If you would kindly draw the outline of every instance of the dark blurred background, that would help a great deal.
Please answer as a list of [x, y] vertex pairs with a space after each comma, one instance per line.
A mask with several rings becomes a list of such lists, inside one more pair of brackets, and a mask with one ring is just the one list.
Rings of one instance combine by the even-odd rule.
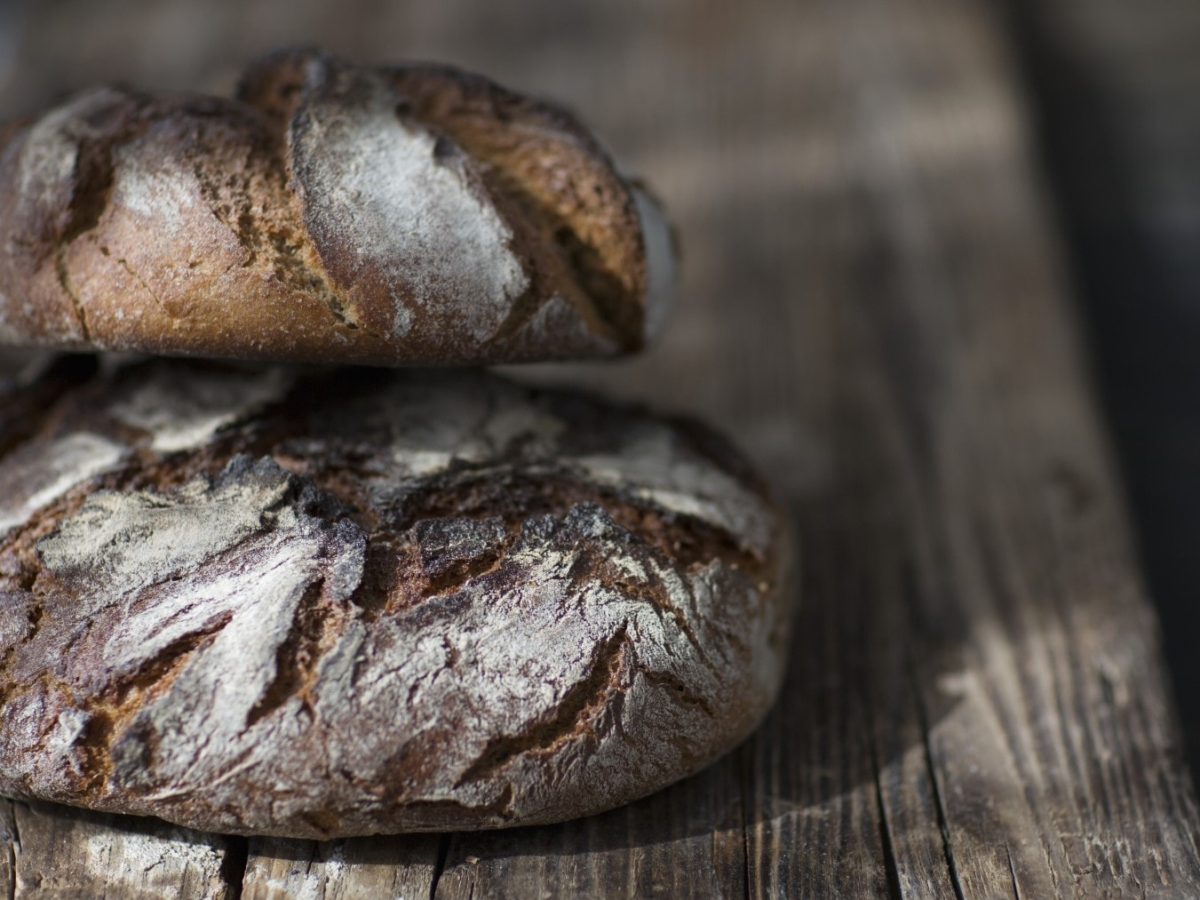
[[[230, 90], [242, 65], [257, 54], [286, 44], [315, 44], [365, 60], [440, 59], [481, 70], [517, 88], [554, 97], [578, 109], [628, 167], [649, 177], [680, 224], [686, 251], [682, 302], [665, 341], [671, 351], [610, 369], [578, 368], [572, 376], [690, 410], [739, 410], [726, 423], [787, 489], [821, 467], [824, 453], [819, 437], [794, 424], [756, 415], [755, 396], [735, 397], [738, 367], [755, 366], [784, 372], [734, 333], [740, 290], [794, 292], [815, 216], [796, 205], [846, 174], [834, 133], [818, 126], [841, 115], [837, 67], [860, 63], [828, 42], [810, 13], [801, 25], [790, 2], [610, 2], [590, 4], [529, 0], [520, 3], [279, 0], [156, 0], [28, 2], [0, 0], [0, 116], [23, 114], [93, 81], [115, 80], [147, 88]], [[1200, 4], [1192, 0], [1007, 0], [993, 5], [1020, 95], [1048, 203], [1060, 226], [1081, 315], [1088, 329], [1100, 395], [1123, 468], [1151, 594], [1158, 605], [1194, 772], [1200, 759], [1200, 603], [1200, 204]], [[988, 141], [993, 99], [969, 85], [930, 85], [931, 109], [958, 102], [962, 126], [936, 135], [917, 119], [894, 123], [907, 140]], [[681, 385], [661, 360], [707, 353], [709, 363]], [[827, 0], [828, 16], [870, 15], [870, 3]], [[804, 320], [804, 296], [789, 297], [786, 314]], [[741, 242], [717, 241], [732, 230], [747, 235]]]

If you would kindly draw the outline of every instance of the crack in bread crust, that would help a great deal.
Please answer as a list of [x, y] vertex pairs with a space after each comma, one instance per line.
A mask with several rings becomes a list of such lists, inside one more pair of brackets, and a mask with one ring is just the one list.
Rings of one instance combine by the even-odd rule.
[[582, 738], [597, 741], [601, 738], [596, 721], [604, 713], [612, 714], [613, 699], [621, 689], [620, 681], [627, 671], [629, 651], [627, 624], [622, 624], [615, 633], [596, 647], [584, 677], [565, 692], [555, 708], [517, 734], [500, 736], [491, 740], [468, 769], [458, 779], [454, 787], [488, 778], [518, 757], [526, 755], [545, 756], [552, 754], [564, 744]]

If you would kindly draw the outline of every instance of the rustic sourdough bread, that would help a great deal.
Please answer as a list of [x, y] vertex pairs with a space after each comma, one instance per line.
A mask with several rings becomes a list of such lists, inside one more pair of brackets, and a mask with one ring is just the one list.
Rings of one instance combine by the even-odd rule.
[[661, 325], [673, 276], [672, 238], [655, 204], [642, 189], [622, 178], [594, 139], [563, 110], [516, 95], [481, 77], [434, 64], [364, 69], [315, 52], [288, 52], [258, 62], [245, 76], [238, 98], [151, 95], [111, 86], [89, 90], [32, 120], [0, 128], [0, 342], [224, 358], [383, 364], [469, 364], [605, 356], [638, 350]]
[[205, 830], [313, 837], [543, 823], [596, 812], [639, 797], [695, 771], [744, 738], [767, 710], [780, 683], [787, 623], [787, 550], [781, 519], [756, 477], [722, 439], [696, 424], [659, 418], [577, 393], [534, 390], [484, 373], [257, 370], [184, 362], [111, 366], [90, 374], [87, 360], [66, 358], [0, 394], [3, 445], [0, 460], [0, 792], [164, 819]]

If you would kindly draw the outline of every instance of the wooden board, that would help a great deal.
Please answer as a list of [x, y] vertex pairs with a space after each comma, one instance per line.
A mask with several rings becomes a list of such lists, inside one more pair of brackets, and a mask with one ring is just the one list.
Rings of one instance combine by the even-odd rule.
[[[684, 289], [670, 333], [653, 354], [625, 365], [537, 369], [526, 377], [582, 382], [703, 415], [729, 430], [774, 478], [795, 514], [802, 569], [793, 663], [778, 709], [749, 743], [704, 773], [631, 807], [565, 826], [498, 833], [314, 843], [174, 838], [156, 866], [185, 895], [199, 883], [179, 865], [194, 852], [243, 896], [905, 896], [1183, 896], [1200, 894], [1199, 819], [1163, 677], [1157, 627], [1133, 558], [1127, 520], [1084, 372], [1061, 251], [1031, 157], [1030, 130], [1003, 24], [989, 5], [952, 0], [793, 2], [604, 3], [584, 8], [542, 0], [493, 7], [460, 1], [374, 10], [360, 21], [341, 7], [326, 31], [309, 8], [276, 3], [281, 29], [319, 35], [338, 48], [380, 58], [405, 54], [448, 58], [569, 100], [657, 187], [676, 214], [686, 246]], [[0, 816], [0, 874], [22, 895], [31, 876], [67, 880], [97, 828], [126, 841], [127, 827], [66, 812], [29, 814]], [[27, 46], [67, 60], [66, 42], [32, 17]], [[110, 852], [111, 896], [129, 896], [130, 858]], [[163, 77], [175, 81], [187, 67], [217, 73], [218, 60], [191, 56]], [[107, 27], [77, 2], [76, 37], [93, 21], [103, 48]], [[240, 20], [232, 5], [214, 6], [218, 29]], [[57, 845], [55, 861], [26, 848]]]
[[1115, 0], [1010, 0], [1013, 30], [1026, 65], [1051, 189], [1069, 238], [1075, 281], [1087, 310], [1106, 410], [1125, 471], [1145, 569], [1163, 625], [1165, 644], [1193, 772], [1200, 772], [1200, 692], [1186, 688], [1200, 684], [1200, 655], [1194, 652], [1194, 636], [1200, 632], [1200, 605], [1196, 601], [1196, 537], [1200, 532], [1200, 481], [1194, 474], [1200, 451], [1200, 420], [1195, 411], [1200, 382], [1200, 252], [1200, 102], [1200, 5], [1190, 0], [1159, 0], [1150, 8]]
[[237, 839], [191, 832], [154, 821], [87, 813], [47, 804], [27, 804], [0, 800], [0, 859], [0, 886], [7, 890], [6, 896], [50, 898], [113, 897], [147, 900], [169, 896], [223, 900], [236, 896], [243, 861], [234, 847]]

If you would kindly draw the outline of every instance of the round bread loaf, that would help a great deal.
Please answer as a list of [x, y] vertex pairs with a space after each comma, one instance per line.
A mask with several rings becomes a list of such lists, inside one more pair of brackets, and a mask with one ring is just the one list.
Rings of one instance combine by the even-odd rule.
[[0, 128], [0, 341], [11, 344], [127, 350], [218, 358], [381, 364], [470, 364], [604, 356], [637, 350], [661, 325], [673, 276], [672, 238], [653, 200], [621, 177], [593, 138], [567, 112], [511, 93], [488, 80], [443, 66], [357, 67], [314, 52], [275, 54], [249, 69], [236, 100], [197, 96], [156, 96], [108, 86], [85, 91], [33, 120]]
[[548, 822], [594, 813], [646, 794], [701, 768], [744, 738], [765, 714], [781, 682], [788, 618], [786, 528], [759, 481], [725, 442], [700, 425], [655, 417], [576, 393], [534, 390], [482, 372], [244, 370], [211, 364], [158, 361], [85, 373], [71, 358], [0, 398], [0, 423], [12, 423], [0, 456], [0, 793], [165, 819], [202, 830], [321, 838], [387, 832], [485, 828]]

